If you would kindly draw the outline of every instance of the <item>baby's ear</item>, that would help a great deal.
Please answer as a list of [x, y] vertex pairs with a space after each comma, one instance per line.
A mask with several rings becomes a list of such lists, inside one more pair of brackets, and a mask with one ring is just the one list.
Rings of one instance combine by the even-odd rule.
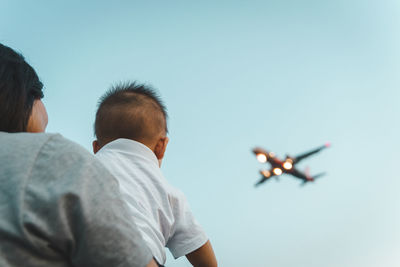
[[95, 140], [92, 142], [93, 152], [95, 154], [100, 150], [100, 146], [97, 140]]
[[158, 141], [155, 147], [154, 152], [158, 160], [162, 160], [164, 156], [169, 140], [169, 138], [167, 137], [161, 137]]

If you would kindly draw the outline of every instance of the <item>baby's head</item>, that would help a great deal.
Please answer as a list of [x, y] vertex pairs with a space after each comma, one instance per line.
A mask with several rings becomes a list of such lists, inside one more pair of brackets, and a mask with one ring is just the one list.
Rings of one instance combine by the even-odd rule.
[[143, 144], [150, 148], [161, 162], [168, 142], [167, 131], [167, 113], [164, 105], [156, 93], [147, 85], [134, 83], [119, 84], [113, 87], [109, 90], [100, 98], [94, 126], [96, 139], [93, 143], [93, 151], [95, 153], [108, 143], [120, 138], [124, 138], [134, 140]]

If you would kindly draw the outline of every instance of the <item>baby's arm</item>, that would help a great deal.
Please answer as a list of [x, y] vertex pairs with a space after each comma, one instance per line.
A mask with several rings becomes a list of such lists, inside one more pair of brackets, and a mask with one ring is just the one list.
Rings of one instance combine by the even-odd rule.
[[204, 244], [204, 245], [192, 252], [186, 255], [186, 257], [189, 261], [194, 267], [217, 267], [217, 262], [213, 249], [209, 240]]
[[170, 198], [170, 203], [173, 209], [175, 222], [169, 239], [166, 246], [168, 247], [175, 258], [185, 256], [194, 267], [217, 267], [217, 261], [212, 246], [203, 229], [195, 219], [190, 209], [185, 196], [178, 190], [174, 189], [173, 197]]

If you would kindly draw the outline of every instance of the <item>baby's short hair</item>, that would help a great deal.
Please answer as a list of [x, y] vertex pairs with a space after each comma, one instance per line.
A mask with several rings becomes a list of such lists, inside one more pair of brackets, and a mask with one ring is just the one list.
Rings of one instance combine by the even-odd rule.
[[101, 146], [119, 138], [124, 138], [134, 140], [140, 142], [151, 142], [161, 134], [165, 135], [168, 133], [167, 122], [167, 113], [166, 108], [158, 95], [150, 86], [133, 82], [116, 84], [104, 94], [99, 100], [94, 127], [95, 135]]

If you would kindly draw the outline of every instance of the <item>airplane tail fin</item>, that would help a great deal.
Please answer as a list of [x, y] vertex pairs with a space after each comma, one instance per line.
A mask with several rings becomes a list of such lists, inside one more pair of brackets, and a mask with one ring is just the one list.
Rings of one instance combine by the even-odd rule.
[[304, 180], [300, 185], [301, 187], [302, 185], [302, 187], [306, 185], [308, 181]]
[[312, 177], [310, 173], [310, 169], [308, 165], [307, 167], [306, 167], [304, 172], [307, 178], [307, 180], [312, 180], [313, 177]]
[[304, 180], [303, 183], [299, 184], [302, 186], [307, 185], [305, 184], [309, 182], [313, 182], [317, 179], [327, 174], [325, 172], [319, 173], [313, 176], [310, 175], [309, 167], [308, 166], [305, 170], [305, 175], [306, 173], [307, 180]]
[[323, 176], [326, 174], [325, 172], [319, 173], [315, 175], [311, 175], [310, 172], [310, 168], [308, 167], [306, 167], [305, 172], [305, 174], [308, 180], [310, 181], [314, 181], [314, 180]]
[[317, 174], [312, 177], [314, 180], [323, 176], [327, 174], [324, 172], [322, 173]]

